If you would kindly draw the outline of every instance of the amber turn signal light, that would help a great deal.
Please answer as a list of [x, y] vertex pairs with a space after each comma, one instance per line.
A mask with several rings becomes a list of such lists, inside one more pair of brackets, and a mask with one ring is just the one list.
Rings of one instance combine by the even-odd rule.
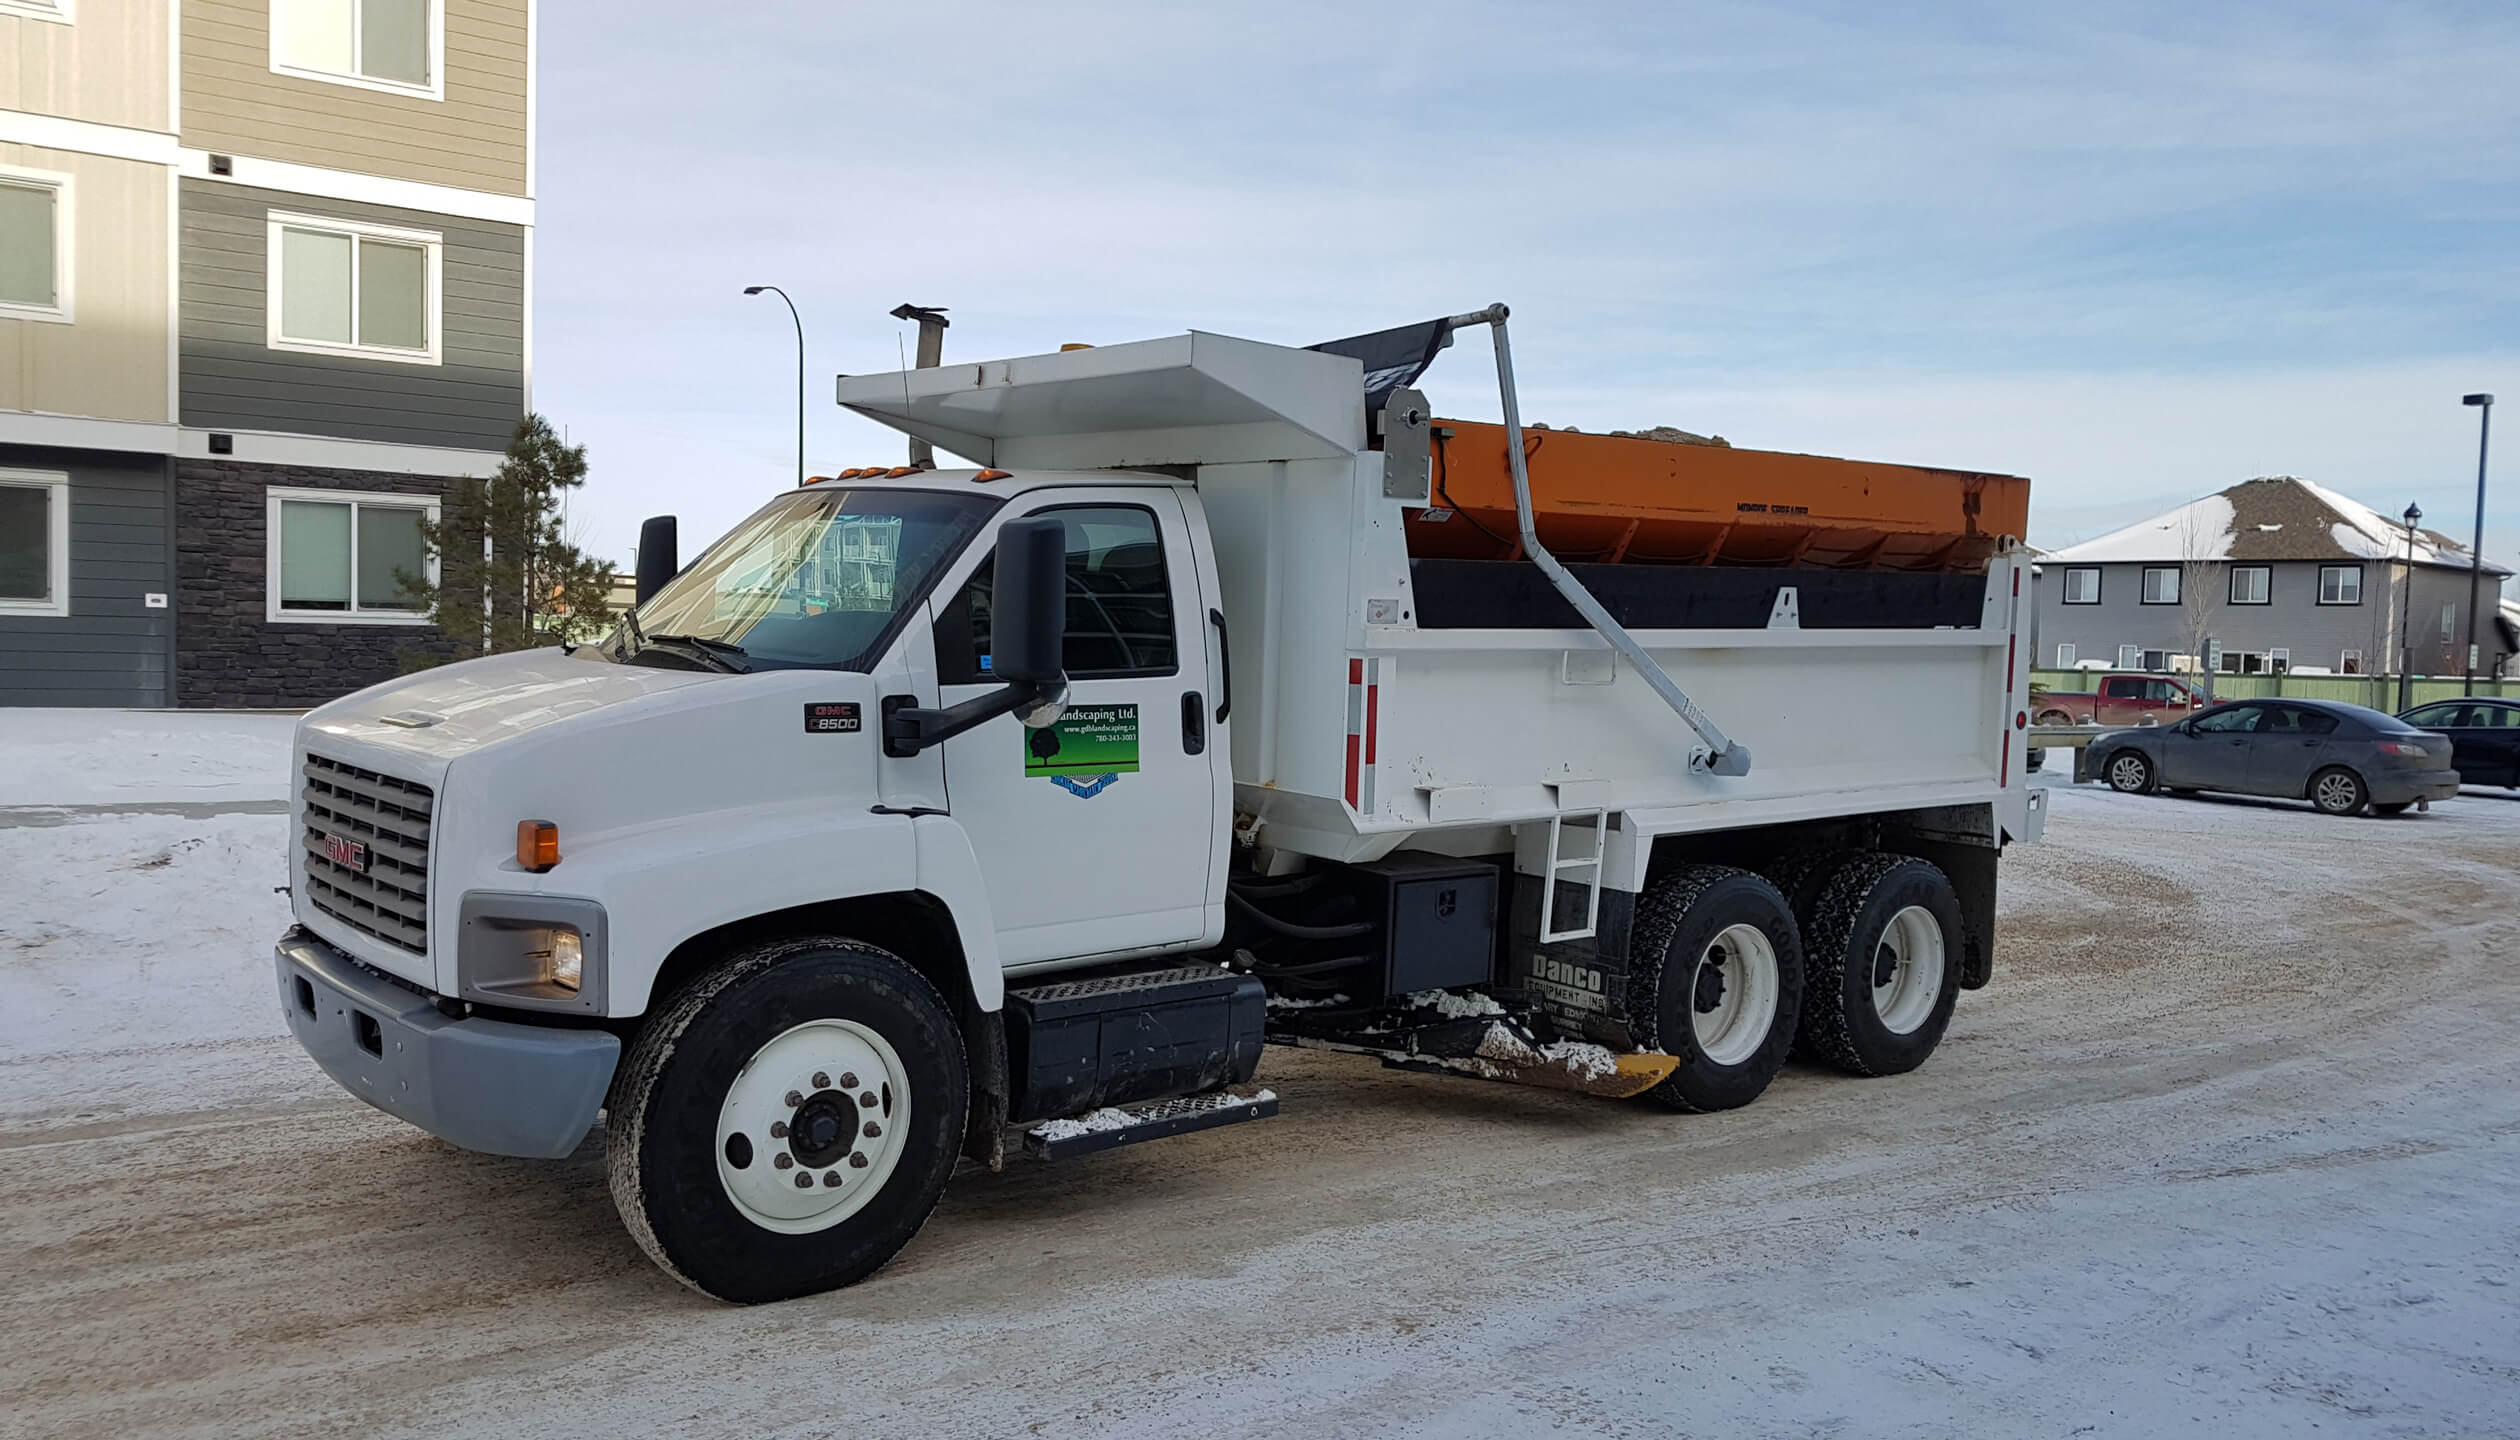
[[516, 859], [522, 868], [537, 872], [547, 871], [557, 865], [561, 858], [556, 823], [545, 820], [523, 820], [518, 823], [516, 835]]

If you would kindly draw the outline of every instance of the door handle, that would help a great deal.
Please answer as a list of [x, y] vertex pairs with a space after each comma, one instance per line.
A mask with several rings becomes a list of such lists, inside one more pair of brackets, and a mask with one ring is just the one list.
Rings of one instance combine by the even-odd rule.
[[1215, 722], [1221, 724], [1227, 721], [1232, 704], [1229, 637], [1226, 619], [1218, 609], [1212, 607], [1208, 618], [1217, 631], [1219, 656], [1219, 698], [1214, 716]]
[[1182, 741], [1185, 754], [1194, 755], [1202, 754], [1206, 747], [1206, 716], [1204, 702], [1199, 692], [1189, 691], [1183, 694], [1181, 704], [1182, 726]]

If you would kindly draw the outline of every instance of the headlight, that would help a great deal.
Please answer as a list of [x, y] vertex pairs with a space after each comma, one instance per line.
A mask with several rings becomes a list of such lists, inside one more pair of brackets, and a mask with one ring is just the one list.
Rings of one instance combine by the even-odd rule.
[[457, 949], [457, 992], [462, 998], [506, 1006], [602, 1014], [606, 997], [607, 921], [600, 903], [581, 898], [475, 891], [465, 893], [460, 908], [460, 933]]
[[542, 980], [572, 992], [581, 989], [583, 974], [583, 938], [576, 929], [562, 928], [531, 931], [533, 939], [528, 955], [539, 963]]

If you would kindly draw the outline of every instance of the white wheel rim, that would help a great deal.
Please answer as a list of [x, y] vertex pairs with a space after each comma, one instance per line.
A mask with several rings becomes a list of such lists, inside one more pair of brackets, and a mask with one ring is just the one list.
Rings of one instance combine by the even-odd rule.
[[1945, 967], [1945, 944], [1941, 926], [1930, 911], [1920, 906], [1908, 906], [1893, 916], [1880, 937], [1872, 963], [1872, 1001], [1880, 1023], [1893, 1034], [1910, 1034], [1922, 1026], [1933, 1011], [1942, 990]]
[[2111, 766], [2112, 785], [2122, 790], [2132, 791], [2141, 787], [2144, 774], [2143, 761], [2131, 756], [2123, 756], [2114, 761]]
[[1701, 953], [1692, 969], [1690, 998], [1693, 1031], [1699, 1053], [1714, 1064], [1740, 1064], [1756, 1054], [1768, 1038], [1777, 1011], [1780, 980], [1775, 949], [1765, 933], [1751, 924], [1737, 924], [1722, 931]]
[[898, 1053], [879, 1033], [854, 1021], [826, 1018], [795, 1027], [767, 1042], [734, 1078], [721, 1111], [716, 1140], [716, 1161], [723, 1188], [738, 1210], [756, 1225], [780, 1233], [803, 1234], [829, 1229], [856, 1214], [879, 1192], [900, 1160], [910, 1121], [911, 1091]]
[[2321, 778], [2318, 787], [2318, 800], [2323, 807], [2332, 810], [2341, 811], [2351, 808], [2354, 798], [2354, 784], [2347, 776], [2332, 774]]

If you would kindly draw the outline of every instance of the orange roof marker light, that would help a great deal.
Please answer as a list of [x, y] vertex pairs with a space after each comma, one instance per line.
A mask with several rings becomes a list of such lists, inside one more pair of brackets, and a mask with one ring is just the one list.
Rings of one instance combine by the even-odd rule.
[[517, 825], [516, 840], [516, 857], [520, 867], [539, 874], [555, 867], [561, 860], [556, 822], [545, 820], [520, 820]]
[[993, 468], [977, 471], [973, 477], [975, 482], [988, 482], [1011, 477], [1012, 472]]
[[918, 468], [913, 466], [899, 466], [884, 472], [884, 478], [900, 478], [911, 474], [918, 473]]

